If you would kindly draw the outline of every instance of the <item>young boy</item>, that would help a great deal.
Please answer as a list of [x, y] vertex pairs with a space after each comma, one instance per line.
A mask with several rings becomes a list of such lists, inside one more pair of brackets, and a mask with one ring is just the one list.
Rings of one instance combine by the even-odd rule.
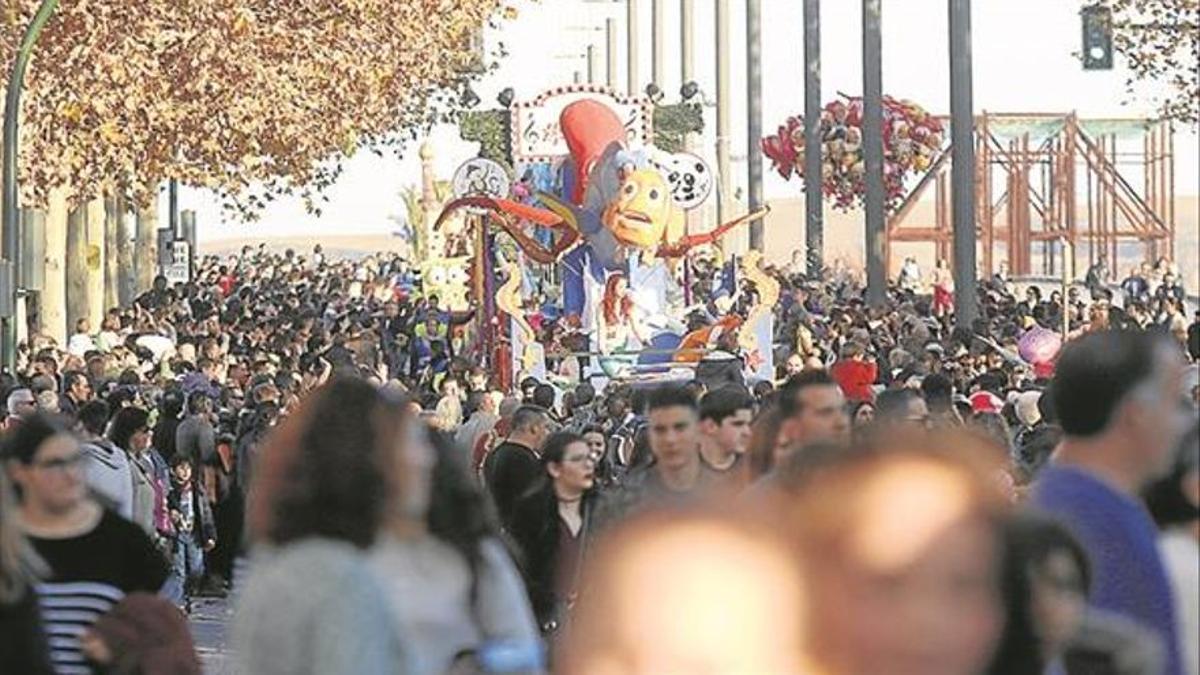
[[209, 551], [215, 546], [216, 535], [214, 522], [210, 507], [204, 494], [193, 482], [193, 468], [188, 457], [177, 455], [171, 459], [171, 486], [167, 499], [169, 514], [175, 531], [168, 597], [182, 607], [187, 613], [191, 611], [191, 591], [204, 574], [204, 552]]
[[704, 394], [699, 403], [700, 461], [720, 477], [719, 482], [737, 490], [741, 488], [748, 477], [747, 464], [743, 458], [749, 444], [755, 402], [743, 386], [728, 385]]

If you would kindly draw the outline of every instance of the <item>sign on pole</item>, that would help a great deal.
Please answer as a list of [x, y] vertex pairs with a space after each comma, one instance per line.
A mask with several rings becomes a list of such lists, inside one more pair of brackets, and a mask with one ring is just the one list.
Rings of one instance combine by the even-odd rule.
[[190, 250], [190, 243], [185, 240], [176, 240], [171, 242], [171, 262], [163, 267], [163, 274], [171, 284], [186, 283], [191, 279]]

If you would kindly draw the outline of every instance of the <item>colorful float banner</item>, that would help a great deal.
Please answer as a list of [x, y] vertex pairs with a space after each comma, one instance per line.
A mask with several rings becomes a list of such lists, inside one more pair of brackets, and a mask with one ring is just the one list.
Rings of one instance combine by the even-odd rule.
[[512, 105], [511, 145], [514, 161], [519, 162], [554, 162], [568, 155], [569, 149], [560, 127], [560, 113], [571, 103], [585, 99], [595, 100], [603, 103], [614, 111], [626, 129], [626, 146], [634, 150], [651, 144], [653, 137], [653, 107], [649, 99], [641, 96], [630, 97], [618, 93], [606, 87], [593, 85], [572, 85], [554, 88], [527, 102], [517, 102]]

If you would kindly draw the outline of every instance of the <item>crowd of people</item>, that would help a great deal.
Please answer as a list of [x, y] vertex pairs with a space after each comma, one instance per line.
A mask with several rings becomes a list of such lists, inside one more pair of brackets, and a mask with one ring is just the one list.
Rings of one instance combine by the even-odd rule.
[[[237, 671], [258, 674], [539, 672], [596, 673], [704, 672], [963, 675], [967, 674], [1200, 673], [1200, 382], [1200, 311], [1187, 323], [1186, 295], [1167, 263], [1136, 270], [1115, 289], [1102, 268], [1063, 295], [997, 275], [979, 282], [980, 318], [968, 327], [953, 322], [953, 287], [938, 265], [928, 281], [907, 261], [883, 308], [866, 305], [860, 283], [844, 269], [810, 280], [794, 265], [767, 269], [783, 287], [775, 315], [775, 379], [748, 382], [737, 340], [728, 333], [695, 365], [695, 377], [671, 383], [589, 379], [578, 324], [557, 311], [535, 277], [527, 320], [546, 347], [547, 377], [519, 375], [508, 390], [484, 361], [495, 335], [424, 288], [419, 273], [395, 253], [340, 260], [321, 252], [273, 254], [260, 247], [199, 263], [194, 282], [171, 286], [161, 277], [130, 306], [109, 310], [97, 330], [81, 319], [64, 345], [37, 334], [20, 347], [17, 372], [3, 375], [4, 424], [0, 478], [0, 673], [192, 673], [200, 669], [186, 621], [194, 596], [229, 594], [237, 610], [229, 629]], [[689, 329], [750, 313], [759, 300], [754, 283], [706, 260], [691, 260]], [[1018, 346], [1029, 330], [1061, 331], [1069, 337], [1055, 359], [1028, 364]]]

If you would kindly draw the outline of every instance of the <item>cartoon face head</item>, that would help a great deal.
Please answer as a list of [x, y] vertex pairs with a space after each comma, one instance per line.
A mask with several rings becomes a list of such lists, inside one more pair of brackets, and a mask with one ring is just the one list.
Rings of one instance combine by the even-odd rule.
[[664, 241], [665, 235], [681, 226], [684, 214], [673, 199], [670, 188], [661, 173], [653, 169], [627, 169], [622, 171], [622, 181], [617, 196], [604, 210], [603, 222], [620, 243], [642, 249], [654, 248]]

